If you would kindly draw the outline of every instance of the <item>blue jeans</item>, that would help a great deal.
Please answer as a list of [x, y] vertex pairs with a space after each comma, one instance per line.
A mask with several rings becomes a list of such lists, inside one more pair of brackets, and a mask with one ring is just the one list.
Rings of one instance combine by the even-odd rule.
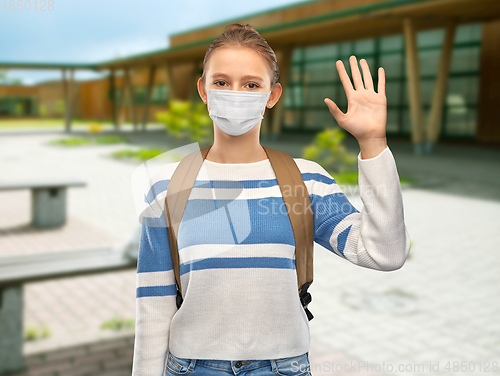
[[308, 356], [308, 352], [301, 355], [287, 358], [264, 360], [231, 361], [223, 360], [193, 359], [178, 358], [169, 352], [167, 362], [165, 373], [166, 376], [179, 376], [183, 375], [202, 376], [220, 376], [224, 375], [229, 376], [233, 375], [248, 376], [313, 376], [310, 372], [310, 365]]

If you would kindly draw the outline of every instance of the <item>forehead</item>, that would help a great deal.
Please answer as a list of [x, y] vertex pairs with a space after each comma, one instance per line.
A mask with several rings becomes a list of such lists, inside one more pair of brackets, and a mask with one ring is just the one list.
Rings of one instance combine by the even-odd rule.
[[221, 73], [232, 78], [238, 78], [247, 75], [252, 75], [259, 76], [265, 80], [270, 70], [268, 63], [258, 52], [246, 47], [223, 47], [214, 50], [210, 58], [207, 74], [210, 77], [217, 73]]

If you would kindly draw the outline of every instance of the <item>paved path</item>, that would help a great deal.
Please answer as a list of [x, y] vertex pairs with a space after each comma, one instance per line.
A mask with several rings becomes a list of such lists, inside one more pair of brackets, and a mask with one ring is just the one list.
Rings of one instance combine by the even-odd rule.
[[[311, 289], [313, 301], [309, 306], [315, 317], [310, 323], [312, 339], [310, 356], [314, 376], [351, 374], [372, 375], [406, 374], [411, 375], [444, 375], [499, 374], [500, 350], [500, 324], [498, 313], [500, 306], [500, 258], [498, 254], [500, 201], [499, 150], [444, 145], [435, 156], [412, 156], [410, 143], [389, 140], [400, 174], [440, 178], [443, 185], [403, 190], [405, 219], [413, 244], [410, 257], [402, 269], [391, 272], [380, 272], [358, 267], [316, 245], [315, 254], [315, 279]], [[47, 146], [46, 142], [64, 135], [46, 133], [27, 135], [0, 135], [0, 171], [4, 180], [32, 177], [70, 176], [87, 180], [87, 188], [68, 190], [68, 214], [74, 221], [95, 227], [112, 241], [127, 241], [137, 224], [130, 186], [130, 176], [139, 163], [117, 162], [108, 156], [112, 151], [124, 149], [124, 145], [100, 146], [63, 149]], [[25, 285], [25, 325], [49, 325], [52, 331], [51, 338], [25, 343], [25, 353], [72, 344], [98, 337], [114, 336], [112, 332], [99, 329], [101, 323], [114, 317], [134, 318], [135, 312], [135, 270], [30, 284]], [[20, 214], [28, 209], [29, 192], [5, 192], [0, 194], [0, 207], [6, 208], [17, 202]], [[165, 146], [164, 135], [150, 133], [133, 136], [136, 145]], [[288, 138], [287, 151], [295, 157], [307, 138]], [[9, 243], [9, 221], [1, 216], [0, 245]], [[358, 195], [350, 195], [349, 199], [359, 210], [362, 206]], [[32, 252], [45, 248], [38, 241]], [[1, 247], [0, 256], [9, 254], [6, 247]], [[497, 364], [496, 372], [491, 372], [494, 360]], [[348, 141], [353, 152], [360, 150]], [[47, 239], [47, 245], [54, 246], [53, 241]], [[262, 142], [272, 148], [274, 143]]]

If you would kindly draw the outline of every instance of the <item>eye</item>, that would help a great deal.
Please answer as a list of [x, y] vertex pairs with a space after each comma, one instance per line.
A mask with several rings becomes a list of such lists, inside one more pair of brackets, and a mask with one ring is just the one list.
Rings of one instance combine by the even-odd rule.
[[221, 85], [217, 85], [217, 83], [221, 82], [226, 83], [223, 81], [218, 80], [220, 81], [216, 81], [215, 80], [214, 85], [218, 86], [222, 86]]
[[252, 83], [247, 84], [250, 85], [254, 85], [256, 86], [252, 88], [257, 88], [260, 86], [258, 84]]

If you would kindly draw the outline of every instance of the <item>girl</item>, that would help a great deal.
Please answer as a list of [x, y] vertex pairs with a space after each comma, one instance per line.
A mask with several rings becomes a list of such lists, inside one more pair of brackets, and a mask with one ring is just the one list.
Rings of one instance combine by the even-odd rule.
[[[137, 269], [136, 328], [132, 376], [193, 375], [296, 375], [311, 375], [308, 355], [310, 342], [308, 319], [298, 298], [294, 237], [286, 209], [282, 209], [283, 199], [267, 154], [258, 141], [264, 109], [274, 107], [282, 94], [276, 56], [265, 40], [251, 25], [231, 24], [209, 47], [203, 63], [203, 73], [197, 84], [199, 95], [207, 106], [214, 125], [214, 142], [198, 174], [179, 227], [178, 244], [183, 303], [178, 310], [176, 303], [176, 287], [164, 214], [159, 218], [143, 217]], [[367, 61], [361, 60], [364, 84], [355, 57], [350, 56], [354, 89], [341, 61], [336, 64], [348, 101], [348, 113], [342, 113], [333, 101], [325, 97], [325, 102], [338, 124], [356, 138], [360, 147], [358, 159], [360, 195], [364, 205], [361, 212], [351, 205], [331, 175], [316, 162], [294, 157], [308, 191], [314, 216], [314, 241], [333, 253], [359, 266], [382, 271], [396, 270], [404, 264], [410, 248], [410, 239], [404, 223], [402, 195], [395, 161], [385, 139], [386, 106], [384, 69], [379, 68], [378, 92], [375, 92]], [[167, 164], [146, 196], [146, 204], [163, 203], [170, 178], [179, 162]]]

